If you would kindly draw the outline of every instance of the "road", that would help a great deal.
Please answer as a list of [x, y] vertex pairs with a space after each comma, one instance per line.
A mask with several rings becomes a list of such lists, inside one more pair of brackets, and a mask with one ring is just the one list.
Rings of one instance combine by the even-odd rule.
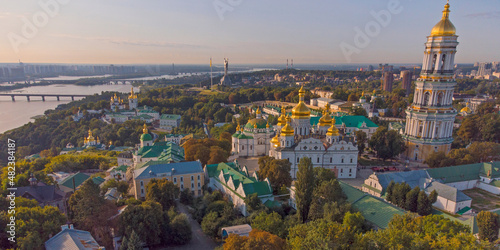
[[213, 249], [217, 246], [215, 242], [210, 238], [203, 233], [201, 228], [197, 221], [193, 220], [186, 206], [178, 202], [177, 203], [177, 207], [181, 213], [186, 214], [189, 220], [191, 227], [193, 233], [191, 241], [187, 244], [182, 246], [174, 247], [170, 247], [166, 249], [185, 250], [191, 250], [191, 249], [195, 250], [202, 249], [206, 250]]

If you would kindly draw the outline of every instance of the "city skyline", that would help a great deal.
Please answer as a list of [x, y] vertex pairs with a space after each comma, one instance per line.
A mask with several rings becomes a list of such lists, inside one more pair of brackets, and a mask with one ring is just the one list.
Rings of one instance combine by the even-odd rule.
[[[187, 2], [151, 2], [147, 4], [130, 1], [116, 1], [104, 3], [93, 0], [84, 2], [56, 0], [28, 1], [22, 3], [3, 1], [4, 10], [0, 12], [0, 20], [4, 23], [3, 36], [0, 45], [5, 52], [0, 62], [9, 64], [20, 60], [27, 63], [113, 64], [207, 64], [211, 56], [215, 64], [227, 56], [233, 64], [283, 64], [287, 58], [293, 59], [296, 65], [302, 64], [391, 63], [421, 63], [425, 40], [432, 28], [440, 19], [445, 1], [399, 1], [395, 0], [380, 2], [359, 1], [355, 2], [339, 1], [317, 3], [274, 1], [270, 3], [261, 1], [232, 1], [218, 0], [195, 4]], [[456, 58], [456, 63], [473, 63], [477, 61], [500, 61], [500, 52], [496, 43], [500, 36], [492, 32], [500, 22], [500, 11], [490, 11], [500, 7], [500, 3], [494, 0], [482, 1], [481, 5], [471, 1], [452, 1], [450, 18], [457, 28], [461, 49]], [[367, 32], [368, 40], [359, 45], [354, 40], [359, 36], [359, 31]]]

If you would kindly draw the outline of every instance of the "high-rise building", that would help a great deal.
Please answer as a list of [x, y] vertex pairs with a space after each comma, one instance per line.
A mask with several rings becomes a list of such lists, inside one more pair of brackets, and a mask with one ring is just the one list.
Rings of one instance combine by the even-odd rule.
[[407, 149], [404, 155], [407, 159], [417, 161], [424, 161], [431, 153], [440, 151], [447, 153], [451, 150], [453, 125], [457, 112], [452, 105], [452, 100], [454, 89], [457, 83], [454, 78], [453, 67], [457, 44], [458, 46], [456, 31], [455, 27], [449, 19], [450, 6], [447, 2], [444, 9], [442, 19], [433, 27], [430, 37], [428, 35], [421, 74], [415, 83], [414, 101], [406, 111], [406, 125], [403, 138], [406, 140]]
[[391, 71], [386, 71], [388, 72], [384, 72], [383, 77], [383, 90], [388, 92], [392, 92], [392, 88], [394, 79], [393, 72]]
[[491, 75], [492, 71], [492, 64], [490, 63], [480, 63], [479, 66], [477, 74], [478, 76], [482, 76]]
[[402, 88], [406, 90], [406, 95], [409, 95], [411, 90], [412, 74], [409, 70], [403, 70], [405, 71], [401, 71], [402, 84]]

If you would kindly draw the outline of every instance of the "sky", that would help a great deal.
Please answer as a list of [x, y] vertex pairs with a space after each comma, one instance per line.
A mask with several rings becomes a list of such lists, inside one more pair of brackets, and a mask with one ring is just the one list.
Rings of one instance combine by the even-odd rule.
[[[154, 64], [206, 64], [211, 56], [215, 63], [221, 64], [226, 56], [234, 64], [267, 64], [286, 63], [286, 59], [293, 59], [295, 64], [393, 63], [421, 63], [426, 39], [434, 25], [440, 20], [446, 0], [223, 0], [23, 0], [0, 0], [0, 62], [7, 63], [21, 61], [25, 63]], [[456, 63], [466, 63], [500, 61], [500, 0], [451, 0], [450, 17], [456, 28], [459, 42]], [[356, 43], [355, 38], [364, 37], [369, 39], [360, 40]]]

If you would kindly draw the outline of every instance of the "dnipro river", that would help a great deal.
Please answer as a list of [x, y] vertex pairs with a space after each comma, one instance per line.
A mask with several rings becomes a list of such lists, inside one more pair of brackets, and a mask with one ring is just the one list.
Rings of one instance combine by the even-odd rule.
[[[71, 102], [71, 97], [61, 97], [59, 102], [55, 97], [45, 97], [45, 102], [39, 97], [31, 97], [29, 103], [26, 97], [19, 96], [14, 103], [10, 96], [0, 96], [0, 133], [19, 127], [33, 120], [32, 117], [44, 114], [45, 110], [54, 109], [59, 105]], [[88, 86], [84, 86], [55, 84], [55, 85], [29, 87], [0, 93], [6, 93], [57, 94], [86, 94], [90, 95], [103, 92], [101, 91], [115, 91], [125, 93], [131, 91], [131, 84], [102, 85]], [[134, 88], [134, 91], [138, 92], [139, 88]], [[82, 98], [75, 98], [76, 101]]]

